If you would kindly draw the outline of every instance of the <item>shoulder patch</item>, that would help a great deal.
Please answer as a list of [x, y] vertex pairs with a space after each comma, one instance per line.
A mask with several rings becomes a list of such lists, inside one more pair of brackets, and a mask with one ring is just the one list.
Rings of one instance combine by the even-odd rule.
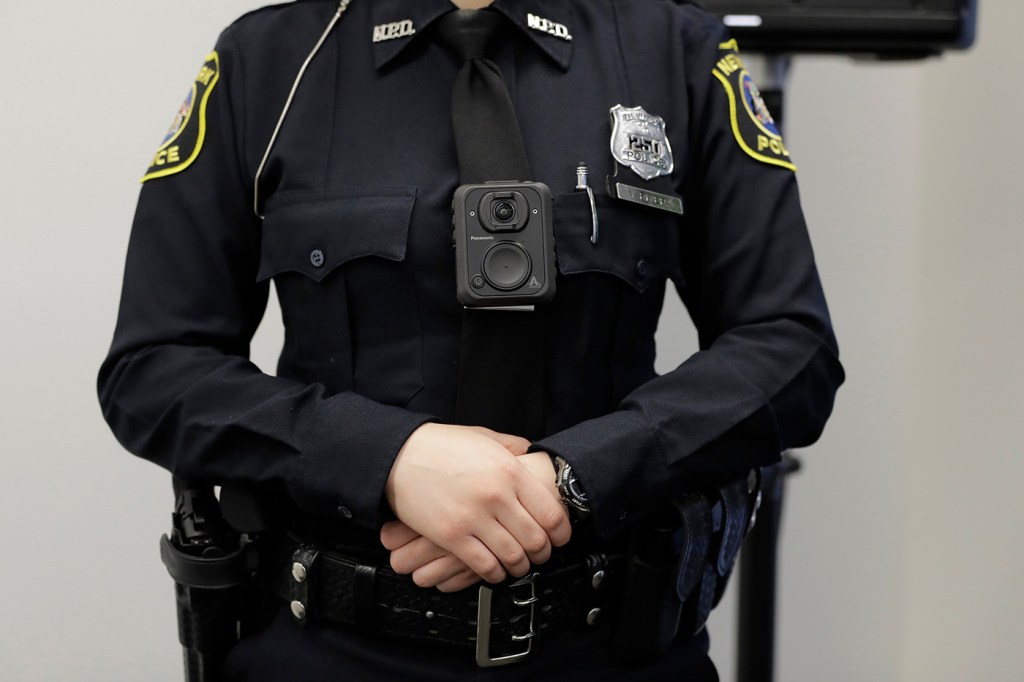
[[729, 99], [730, 107], [731, 126], [738, 145], [747, 154], [758, 161], [796, 171], [796, 166], [792, 163], [788, 149], [784, 145], [781, 133], [770, 113], [757, 87], [740, 58], [736, 41], [732, 40], [719, 45], [719, 58], [711, 72], [721, 82]]
[[187, 169], [198, 157], [204, 143], [206, 131], [206, 110], [209, 97], [219, 79], [219, 57], [216, 51], [208, 55], [157, 152], [142, 182], [175, 174]]

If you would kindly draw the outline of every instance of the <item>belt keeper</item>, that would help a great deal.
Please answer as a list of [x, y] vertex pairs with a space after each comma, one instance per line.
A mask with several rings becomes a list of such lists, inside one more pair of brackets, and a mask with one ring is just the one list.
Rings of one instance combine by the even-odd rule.
[[374, 611], [376, 603], [374, 596], [377, 568], [360, 564], [355, 569], [353, 584], [354, 626], [363, 629], [373, 629], [375, 625], [374, 620]]
[[294, 621], [300, 625], [305, 625], [311, 616], [310, 585], [313, 578], [313, 569], [320, 552], [316, 550], [300, 547], [292, 556], [290, 591], [290, 610]]

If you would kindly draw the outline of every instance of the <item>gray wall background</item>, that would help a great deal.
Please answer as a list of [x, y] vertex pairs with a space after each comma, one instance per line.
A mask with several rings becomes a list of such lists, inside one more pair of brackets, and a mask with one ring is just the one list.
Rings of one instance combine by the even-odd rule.
[[[1024, 22], [1024, 4], [985, 1], [977, 50], [918, 65], [856, 64], [842, 59], [799, 59], [794, 70], [788, 113], [788, 143], [798, 162], [805, 205], [849, 376], [824, 439], [803, 455], [805, 469], [790, 485], [783, 542], [778, 679], [782, 681], [903, 681], [1020, 680], [1024, 666], [1012, 652], [1024, 637], [1020, 482], [1024, 477], [1021, 439], [1024, 323], [1020, 261], [1024, 253], [1020, 123], [1024, 94], [1016, 83], [1018, 29]], [[94, 395], [94, 375], [112, 334], [124, 254], [140, 175], [217, 31], [256, 0], [186, 1], [159, 5], [121, 0], [19, 4], [0, 1], [0, 220], [2, 352], [0, 516], [1, 560], [0, 677], [20, 681], [181, 680], [171, 587], [155, 551], [172, 503], [167, 475], [121, 451], [100, 418]], [[694, 346], [685, 313], [672, 304], [660, 336], [663, 369], [682, 359]], [[730, 601], [713, 619], [714, 651], [726, 679], [731, 678], [734, 620]], [[269, 369], [281, 337], [277, 311], [271, 308], [256, 343], [256, 360]]]

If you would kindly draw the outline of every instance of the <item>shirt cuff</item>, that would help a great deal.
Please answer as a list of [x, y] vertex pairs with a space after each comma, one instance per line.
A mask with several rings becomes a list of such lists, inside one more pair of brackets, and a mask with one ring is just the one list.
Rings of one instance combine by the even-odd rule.
[[342, 393], [325, 400], [318, 408], [303, 443], [302, 454], [291, 482], [291, 495], [302, 510], [316, 516], [346, 520], [370, 530], [378, 529], [391, 516], [383, 493], [395, 458], [410, 435], [423, 424], [433, 420], [433, 416], [410, 412], [404, 409], [381, 404], [352, 393]]
[[660, 451], [656, 429], [640, 416], [632, 412], [618, 411], [599, 418], [586, 421], [536, 442], [531, 449], [563, 457], [573, 468], [590, 504], [595, 531], [603, 538], [614, 536], [627, 527], [636, 516], [650, 510], [644, 501], [652, 499], [650, 492], [666, 485], [668, 465]]

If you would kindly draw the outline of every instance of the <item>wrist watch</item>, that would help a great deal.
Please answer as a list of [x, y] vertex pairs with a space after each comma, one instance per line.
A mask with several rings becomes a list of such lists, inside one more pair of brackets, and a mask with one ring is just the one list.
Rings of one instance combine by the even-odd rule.
[[590, 516], [590, 509], [587, 496], [578, 480], [572, 467], [566, 460], [559, 456], [553, 456], [553, 463], [556, 474], [556, 484], [563, 504], [567, 509], [571, 523], [580, 523]]

